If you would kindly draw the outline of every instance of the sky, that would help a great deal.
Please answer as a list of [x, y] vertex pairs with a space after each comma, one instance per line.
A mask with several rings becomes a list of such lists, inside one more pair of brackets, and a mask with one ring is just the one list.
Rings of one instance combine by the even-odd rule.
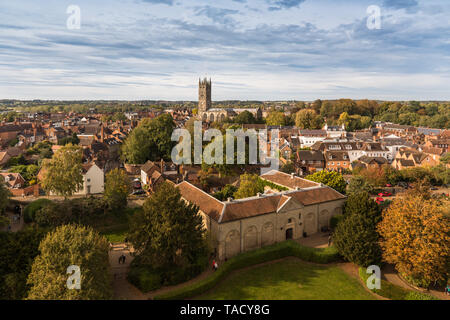
[[[450, 100], [450, 0], [173, 0], [0, 0], [0, 99], [123, 100], [197, 100], [199, 77], [212, 78], [212, 100], [304, 100], [350, 98], [356, 99], [405, 100]], [[77, 6], [80, 12], [79, 29], [75, 28], [73, 11], [67, 11], [71, 5]], [[375, 6], [380, 9], [380, 19], [376, 19], [368, 8]]]

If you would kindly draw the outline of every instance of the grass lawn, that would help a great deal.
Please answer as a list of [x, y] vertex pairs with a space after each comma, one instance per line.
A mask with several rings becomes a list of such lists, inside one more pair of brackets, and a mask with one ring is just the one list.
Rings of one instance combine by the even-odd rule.
[[289, 259], [241, 271], [234, 273], [208, 292], [195, 298], [200, 299], [212, 299], [216, 300], [225, 299], [232, 299], [241, 300], [250, 299], [285, 300], [317, 300], [326, 299], [335, 300], [339, 299], [348, 300], [375, 300], [376, 298], [370, 293], [355, 279], [351, 277], [338, 267], [334, 266], [321, 266], [303, 262], [297, 259]]

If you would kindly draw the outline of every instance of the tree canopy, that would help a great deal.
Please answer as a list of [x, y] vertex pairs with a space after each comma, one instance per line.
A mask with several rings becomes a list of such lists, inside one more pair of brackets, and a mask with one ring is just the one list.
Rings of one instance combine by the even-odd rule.
[[394, 264], [397, 270], [410, 281], [419, 286], [426, 287], [435, 283], [444, 283], [449, 278], [450, 238], [450, 218], [444, 214], [446, 208], [444, 204], [432, 198], [424, 197], [416, 192], [407, 194], [404, 198], [395, 199], [387, 210], [383, 211], [382, 220], [378, 226], [378, 231], [382, 238], [380, 243], [383, 250], [383, 258], [389, 263]]
[[[112, 298], [111, 274], [109, 268], [109, 244], [106, 239], [89, 227], [73, 225], [64, 225], [57, 228], [46, 236], [39, 245], [40, 254], [34, 260], [28, 279], [30, 287], [28, 299], [59, 300], [100, 300]], [[67, 280], [70, 275], [67, 272], [68, 267], [73, 265], [79, 266], [81, 274], [81, 289], [68, 289]]]
[[139, 124], [129, 135], [122, 146], [121, 152], [122, 160], [128, 163], [135, 164], [144, 164], [147, 160], [156, 161], [161, 159], [170, 160], [172, 148], [175, 146], [175, 142], [171, 141], [171, 137], [175, 126], [172, 116], [169, 114], [163, 114], [153, 119], [143, 119]]
[[377, 203], [372, 200], [367, 192], [352, 193], [347, 200], [344, 209], [344, 217], [338, 223], [333, 236], [333, 241], [340, 254], [347, 260], [355, 263], [360, 266], [367, 267], [373, 264], [379, 264], [381, 261], [381, 249], [379, 243], [379, 235], [376, 230], [377, 225], [381, 219], [381, 211]]
[[42, 187], [48, 192], [52, 192], [58, 195], [66, 196], [70, 196], [79, 190], [83, 186], [82, 165], [82, 151], [81, 147], [69, 143], [57, 151], [52, 158], [43, 162], [43, 172]]
[[106, 202], [111, 210], [117, 210], [125, 208], [127, 204], [127, 197], [129, 193], [131, 188], [129, 179], [125, 171], [117, 168], [112, 170], [106, 174], [106, 178], [104, 194], [104, 198]]
[[306, 176], [306, 179], [317, 182], [322, 183], [330, 187], [343, 194], [345, 194], [346, 190], [346, 182], [341, 174], [337, 172], [333, 171], [328, 171], [322, 170], [324, 171], [319, 171], [314, 173], [314, 174]]

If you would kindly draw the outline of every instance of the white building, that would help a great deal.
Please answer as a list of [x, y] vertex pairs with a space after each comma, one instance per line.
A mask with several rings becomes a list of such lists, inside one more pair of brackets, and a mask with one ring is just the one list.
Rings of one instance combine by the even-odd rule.
[[83, 187], [75, 195], [83, 195], [103, 193], [104, 189], [104, 171], [94, 163], [87, 164], [83, 164]]

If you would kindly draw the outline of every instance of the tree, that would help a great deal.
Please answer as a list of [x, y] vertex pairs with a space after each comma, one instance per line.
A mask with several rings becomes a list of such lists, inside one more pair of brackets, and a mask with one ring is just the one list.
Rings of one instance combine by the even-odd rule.
[[122, 146], [122, 160], [132, 164], [144, 164], [147, 160], [156, 161], [161, 159], [170, 160], [172, 148], [175, 146], [175, 142], [170, 139], [175, 128], [175, 124], [170, 114], [163, 114], [153, 119], [144, 119], [139, 124], [129, 135]]
[[286, 173], [290, 173], [288, 174], [295, 172], [295, 168], [292, 162], [287, 162], [287, 163], [283, 165], [280, 169], [280, 171]]
[[41, 241], [47, 232], [41, 229], [27, 228], [16, 232], [8, 233], [4, 232], [0, 232], [0, 256], [2, 257], [0, 260], [0, 300], [19, 300], [24, 298], [28, 295], [27, 277], [31, 270], [31, 266], [35, 257], [39, 254], [38, 248]]
[[110, 171], [106, 176], [106, 180], [104, 194], [104, 198], [110, 209], [115, 210], [119, 210], [125, 208], [127, 204], [127, 197], [130, 191], [130, 182], [128, 177], [125, 171], [117, 168]]
[[9, 198], [11, 195], [10, 191], [7, 188], [5, 184], [3, 176], [0, 176], [0, 215], [3, 213], [7, 206], [9, 202]]
[[217, 199], [222, 201], [226, 201], [229, 197], [233, 197], [234, 193], [238, 190], [237, 189], [235, 186], [228, 184], [224, 186], [221, 191], [214, 193], [213, 196]]
[[286, 122], [285, 116], [283, 112], [277, 111], [272, 111], [267, 115], [266, 119], [266, 123], [267, 125], [280, 126], [284, 126]]
[[334, 171], [328, 171], [322, 170], [324, 171], [315, 172], [314, 174], [306, 176], [306, 179], [320, 183], [322, 183], [330, 187], [343, 194], [345, 194], [346, 188], [346, 183], [342, 175], [341, 174]]
[[252, 113], [246, 110], [245, 110], [234, 118], [234, 123], [243, 124], [253, 124], [257, 122], [257, 121]]
[[296, 113], [295, 124], [298, 127], [302, 129], [320, 129], [322, 125], [322, 117], [316, 113], [313, 109], [302, 109]]
[[377, 203], [372, 200], [367, 192], [352, 193], [347, 200], [344, 209], [344, 218], [338, 223], [333, 236], [333, 241], [339, 253], [347, 260], [355, 263], [360, 266], [366, 267], [373, 264], [380, 264], [382, 254], [379, 242], [379, 235], [376, 230], [376, 225], [381, 221], [381, 211]]
[[52, 192], [65, 197], [70, 196], [79, 190], [83, 186], [82, 165], [82, 151], [81, 147], [69, 143], [57, 151], [50, 160], [45, 160], [43, 163], [43, 172], [42, 187], [48, 192]]
[[245, 198], [254, 196], [258, 193], [263, 193], [264, 191], [264, 187], [260, 182], [260, 178], [255, 174], [244, 174], [240, 176], [240, 185], [238, 189], [234, 194], [234, 197], [237, 199]]
[[145, 201], [142, 212], [138, 212], [132, 217], [129, 235], [128, 238], [137, 252], [137, 260], [142, 265], [150, 265], [154, 268], [158, 268], [164, 270], [174, 270], [174, 268], [186, 268], [198, 264], [201, 259], [207, 258], [207, 247], [205, 239], [205, 230], [203, 226], [203, 221], [197, 206], [186, 202], [182, 199], [179, 190], [167, 182], [161, 184], [155, 193]]
[[[34, 260], [27, 282], [31, 287], [29, 292], [28, 299], [59, 300], [95, 300], [112, 298], [111, 277], [109, 267], [109, 245], [106, 239], [89, 227], [73, 225], [64, 225], [57, 228], [46, 236], [39, 245], [40, 254]], [[81, 289], [67, 289], [67, 283], [68, 276], [67, 269], [71, 265], [79, 266], [81, 274]]]
[[449, 276], [450, 221], [449, 217], [444, 215], [446, 207], [437, 200], [424, 198], [416, 193], [412, 193], [402, 198], [394, 200], [387, 210], [383, 211], [382, 220], [378, 226], [378, 231], [382, 238], [380, 243], [383, 250], [383, 258], [389, 263], [394, 264], [398, 272], [417, 285], [427, 287], [433, 283], [446, 282]]
[[348, 188], [348, 193], [350, 194], [354, 193], [363, 192], [372, 193], [374, 189], [374, 186], [365, 179], [364, 177], [358, 175], [356, 176], [352, 176], [349, 183]]

